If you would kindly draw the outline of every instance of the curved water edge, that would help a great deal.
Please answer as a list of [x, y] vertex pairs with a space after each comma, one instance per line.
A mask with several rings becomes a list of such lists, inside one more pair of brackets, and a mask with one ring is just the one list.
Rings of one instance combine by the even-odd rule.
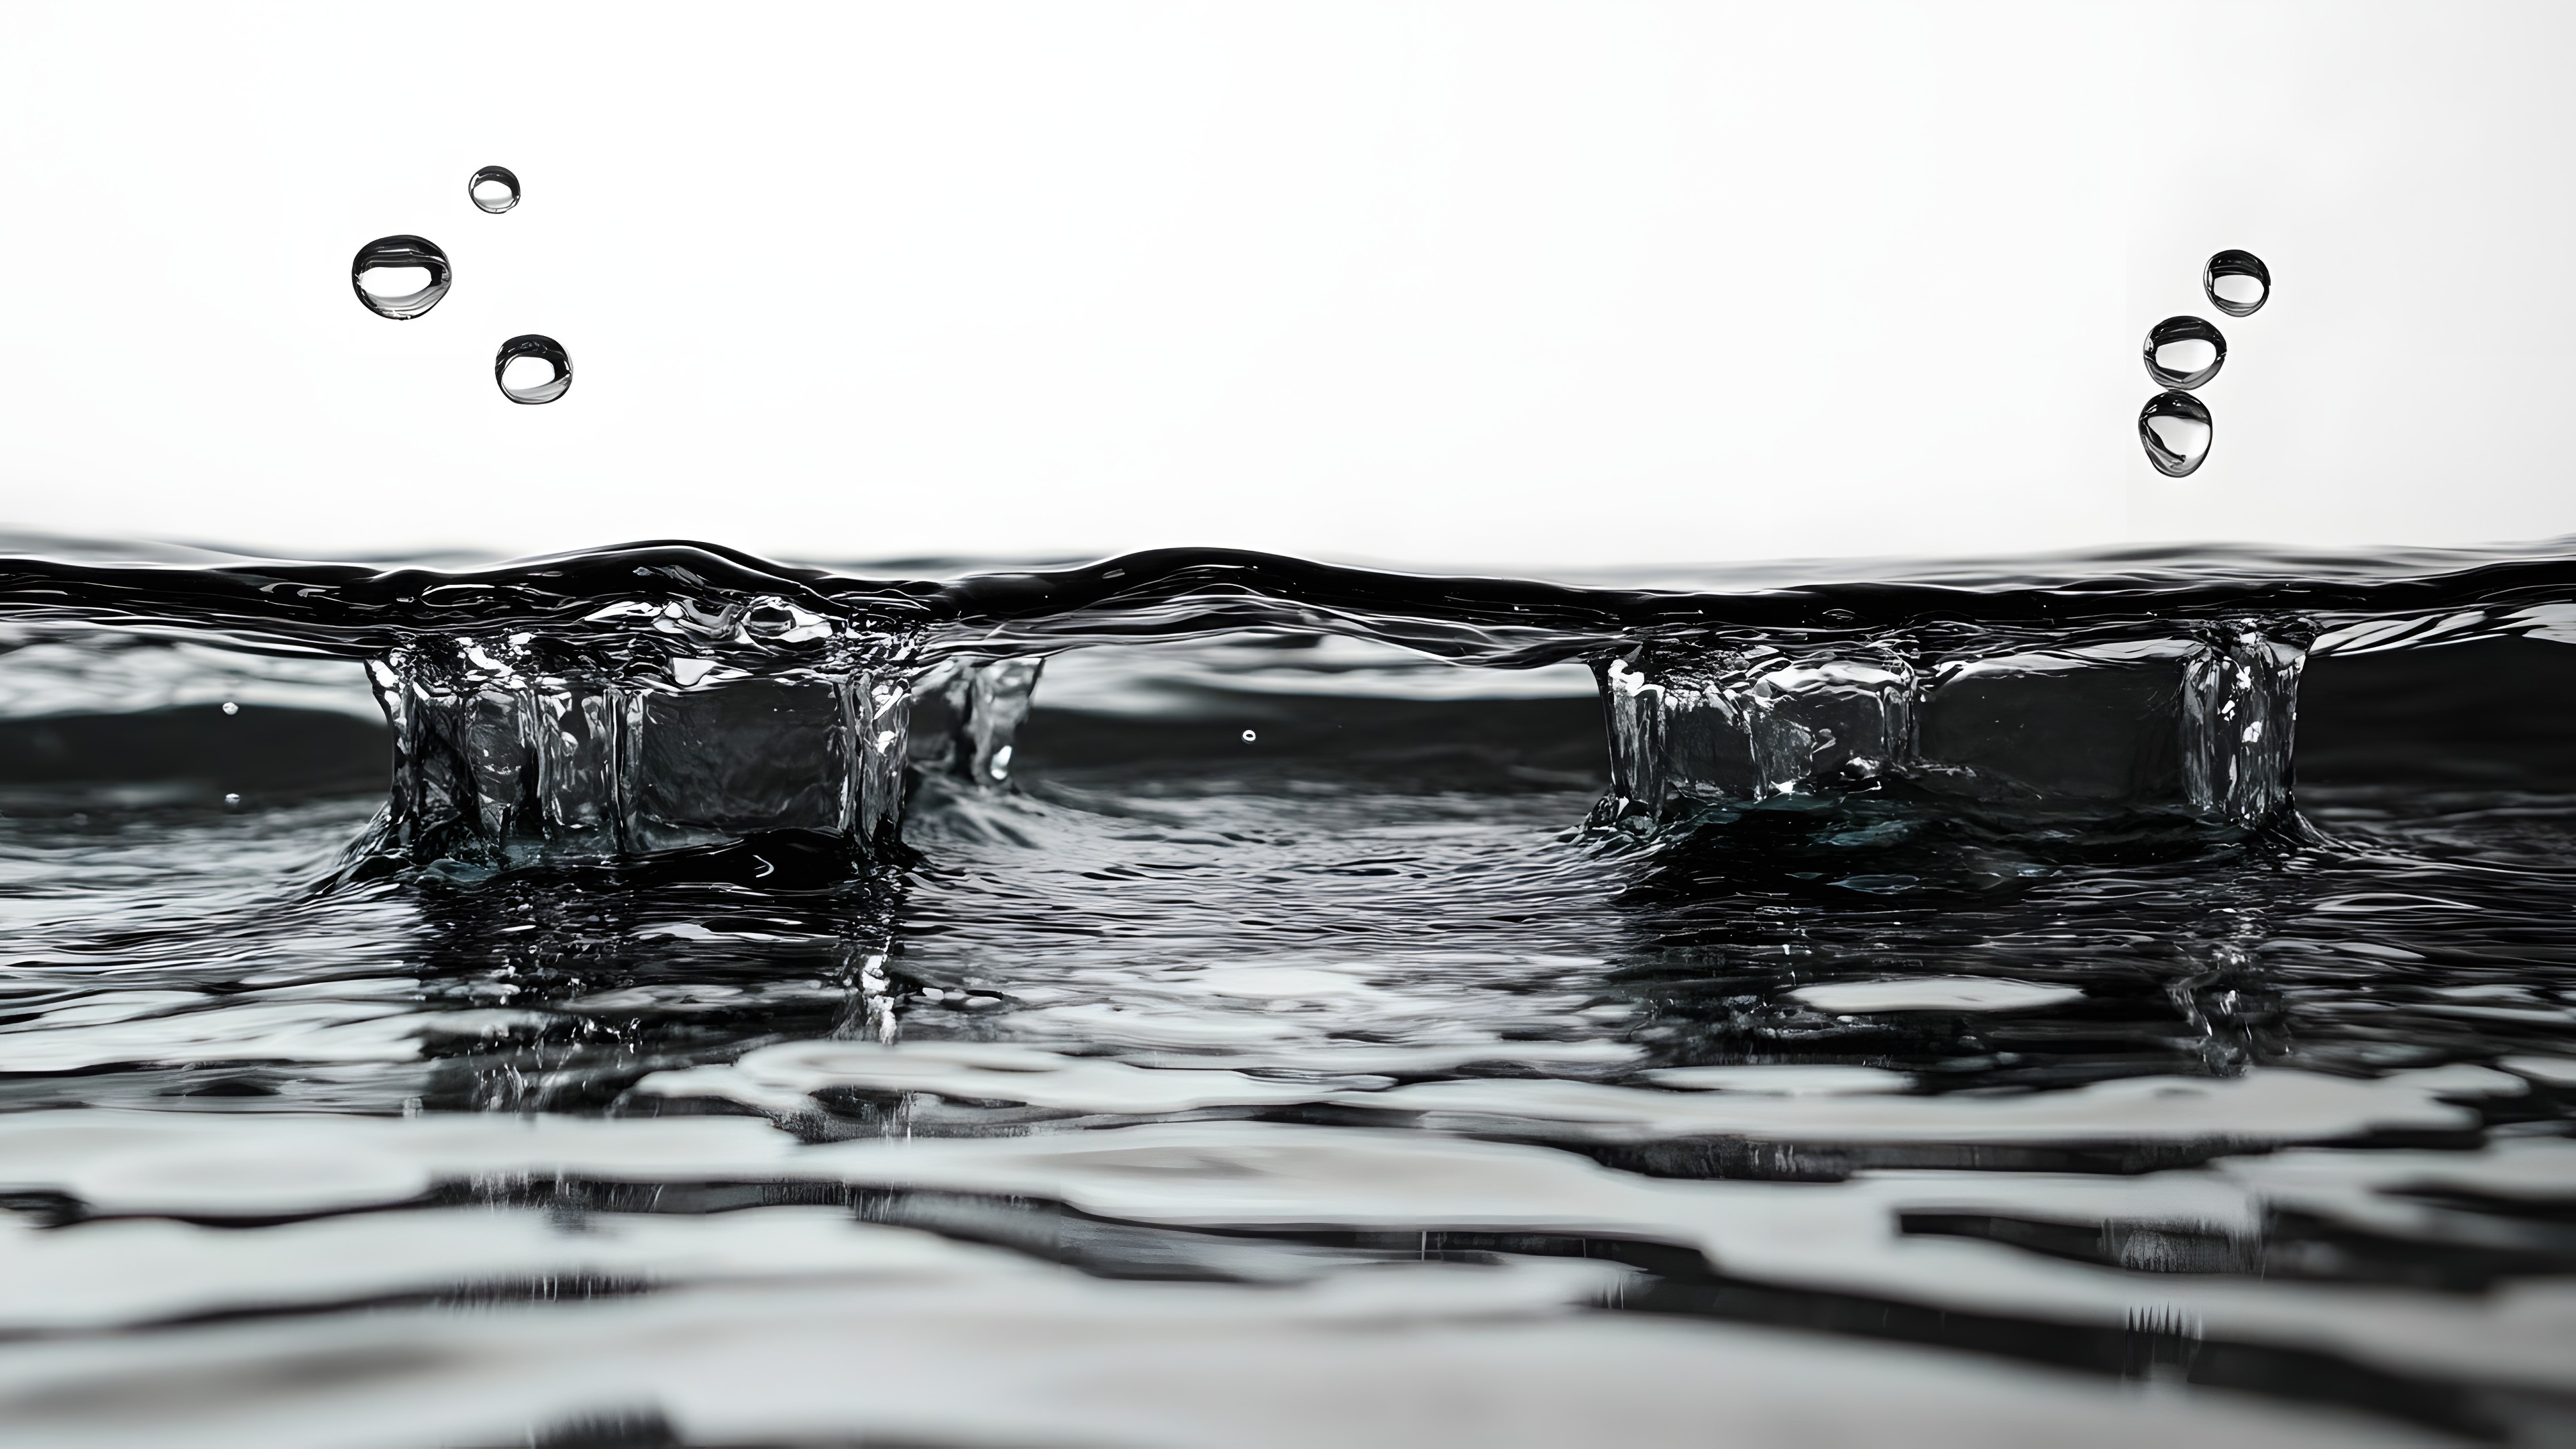
[[813, 613], [836, 636], [864, 633], [913, 644], [923, 656], [1045, 654], [1082, 644], [1199, 637], [1254, 628], [1291, 628], [1380, 640], [1459, 662], [1511, 669], [1597, 656], [1643, 638], [1694, 638], [1792, 631], [1817, 640], [1961, 628], [2032, 639], [2080, 628], [2215, 623], [2246, 616], [2299, 615], [2322, 630], [2321, 651], [2428, 641], [2382, 635], [2437, 622], [2443, 635], [2545, 631], [2576, 619], [2576, 539], [2485, 550], [2394, 549], [2361, 554], [2271, 552], [2228, 546], [2168, 547], [1975, 563], [1767, 566], [1707, 569], [1708, 587], [1642, 587], [1392, 572], [1227, 548], [1160, 549], [1057, 569], [994, 570], [945, 580], [879, 578], [776, 562], [706, 542], [650, 541], [489, 565], [440, 568], [274, 560], [174, 549], [155, 559], [123, 546], [49, 540], [46, 547], [0, 553], [0, 620], [152, 630], [366, 660], [423, 638], [540, 633], [569, 642], [650, 644], [722, 637], [736, 622], [727, 611], [769, 609]]
[[[840, 875], [896, 850], [908, 771], [928, 764], [986, 789], [1003, 784], [1046, 657], [1074, 648], [1244, 635], [1346, 635], [1462, 665], [1515, 670], [1578, 661], [1594, 669], [1606, 713], [1612, 785], [1590, 823], [1635, 836], [1776, 799], [1902, 796], [1923, 812], [2038, 809], [2082, 816], [2157, 815], [2244, 831], [2289, 820], [2299, 680], [2307, 658], [2518, 636], [2557, 640], [2576, 627], [2576, 553], [2567, 546], [2329, 556], [2168, 549], [1978, 565], [1898, 564], [1802, 578], [1748, 570], [1680, 588], [1401, 574], [1228, 549], [1161, 549], [1074, 567], [898, 580], [775, 563], [710, 544], [657, 541], [481, 567], [380, 567], [208, 557], [120, 559], [111, 545], [62, 546], [0, 558], [0, 623], [208, 639], [229, 647], [364, 660], [396, 741], [391, 803], [361, 856], [477, 874], [498, 868], [700, 859], [779, 884]], [[912, 726], [922, 706], [937, 717], [925, 739]]]

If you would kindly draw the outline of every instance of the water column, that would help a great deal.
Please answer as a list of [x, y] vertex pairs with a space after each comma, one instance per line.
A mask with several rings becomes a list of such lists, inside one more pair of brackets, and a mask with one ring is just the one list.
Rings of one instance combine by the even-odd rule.
[[709, 604], [699, 601], [628, 602], [603, 611], [594, 633], [418, 636], [369, 667], [395, 739], [394, 787], [377, 848], [404, 860], [468, 871], [598, 864], [781, 837], [851, 863], [881, 855], [896, 841], [915, 674], [908, 637], [846, 626], [775, 598]]
[[1787, 794], [1830, 794], [1897, 778], [1942, 796], [2083, 812], [2152, 810], [2247, 827], [2265, 823], [2290, 804], [2297, 681], [2314, 628], [2294, 617], [2227, 621], [2179, 633], [2135, 629], [2055, 643], [1981, 637], [1935, 650], [1901, 639], [1743, 644], [1651, 639], [1596, 665], [1607, 714], [1614, 780], [1595, 823], [1662, 824], [1707, 805], [1746, 803]]
[[1034, 692], [1044, 664], [1044, 657], [1008, 657], [993, 659], [967, 657], [954, 660], [941, 675], [923, 682], [923, 694], [935, 688], [946, 708], [948, 769], [980, 789], [997, 789], [1008, 783], [1017, 733], [1032, 707]]

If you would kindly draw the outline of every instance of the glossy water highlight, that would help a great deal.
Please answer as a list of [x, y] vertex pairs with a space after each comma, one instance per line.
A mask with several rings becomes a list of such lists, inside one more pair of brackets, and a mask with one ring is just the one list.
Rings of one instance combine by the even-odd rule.
[[446, 294], [452, 281], [450, 264], [443, 249], [426, 238], [407, 234], [381, 237], [363, 246], [352, 260], [351, 283], [360, 302], [378, 316], [394, 320], [411, 320], [429, 313]]
[[572, 381], [572, 367], [564, 347], [552, 338], [531, 333], [507, 338], [495, 355], [494, 370], [496, 384], [507, 399], [522, 405], [540, 405], [556, 401], [567, 393]]
[[2272, 280], [2268, 267], [2260, 258], [2249, 252], [2231, 249], [2214, 254], [2206, 263], [2203, 274], [2203, 288], [2212, 305], [2230, 317], [2247, 317], [2260, 310], [2270, 298]]
[[481, 167], [469, 178], [468, 197], [478, 209], [488, 214], [503, 214], [515, 208], [522, 198], [519, 180], [510, 169], [496, 165]]
[[2187, 477], [2205, 461], [2214, 437], [2214, 426], [2208, 405], [2185, 391], [2167, 391], [2151, 399], [2140, 412], [2138, 423], [2139, 436], [2151, 465], [2167, 477]]
[[2285, 558], [2208, 550], [1845, 572], [1757, 567], [1652, 586], [1412, 577], [1210, 550], [929, 579], [784, 566], [700, 544], [652, 544], [484, 567], [325, 565], [57, 545], [0, 562], [0, 910], [0, 1420], [37, 1443], [131, 1444], [1468, 1443], [1940, 1442], [2300, 1444], [2551, 1443], [2576, 1421], [2567, 1206], [2576, 1200], [2576, 761], [2557, 726], [2576, 691], [2576, 564], [2563, 549]]
[[2226, 342], [2219, 330], [2204, 319], [2188, 315], [2165, 318], [2151, 329], [2142, 347], [2146, 371], [2158, 387], [2184, 391], [2195, 390], [2215, 377], [2226, 359]]

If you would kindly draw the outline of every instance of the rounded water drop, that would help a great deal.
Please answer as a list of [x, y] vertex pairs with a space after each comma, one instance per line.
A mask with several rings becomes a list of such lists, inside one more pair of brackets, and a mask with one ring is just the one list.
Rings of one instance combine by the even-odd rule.
[[1257, 737], [1256, 731], [1247, 729], [1241, 732], [1241, 739], [1246, 743], [1251, 743], [1256, 741]]
[[222, 705], [222, 713], [229, 717], [239, 714], [239, 705], [233, 701], [225, 701]]
[[378, 238], [360, 249], [352, 263], [352, 285], [360, 301], [374, 314], [396, 320], [408, 320], [426, 314], [447, 294], [452, 276], [447, 256], [439, 246], [421, 237], [407, 234]]
[[486, 213], [498, 215], [513, 209], [521, 199], [520, 183], [512, 170], [498, 166], [484, 166], [473, 173], [469, 181], [469, 196], [475, 206]]
[[2167, 391], [2150, 400], [2140, 412], [2138, 423], [2139, 436], [2150, 463], [2163, 475], [2177, 478], [2189, 475], [2205, 460], [2211, 445], [2214, 430], [2209, 410], [2199, 399], [2183, 391]]
[[2246, 317], [2259, 310], [2268, 300], [2272, 277], [2261, 258], [2249, 252], [2231, 249], [2214, 254], [2204, 267], [2204, 290], [2213, 305], [2230, 317]]
[[2159, 387], [2193, 391], [2217, 375], [2226, 358], [2226, 340], [2214, 325], [2196, 316], [2173, 316], [2155, 324], [2147, 336], [2142, 351], [2147, 373]]
[[552, 338], [533, 333], [510, 338], [501, 346], [495, 360], [495, 380], [504, 395], [516, 403], [532, 405], [554, 402], [567, 392], [572, 380], [572, 369], [565, 349]]

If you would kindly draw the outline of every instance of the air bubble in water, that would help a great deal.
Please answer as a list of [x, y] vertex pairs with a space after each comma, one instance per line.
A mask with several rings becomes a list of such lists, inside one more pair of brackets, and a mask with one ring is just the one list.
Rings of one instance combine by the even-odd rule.
[[[352, 285], [360, 301], [377, 315], [396, 320], [408, 320], [426, 314], [447, 294], [452, 276], [447, 256], [436, 244], [414, 234], [380, 237], [361, 248], [352, 263]], [[386, 289], [416, 285], [415, 289], [398, 293]]]
[[2262, 260], [2249, 252], [2231, 249], [2219, 252], [2209, 259], [2204, 270], [2204, 289], [2211, 303], [2224, 313], [2233, 317], [2249, 316], [2260, 309], [2268, 299], [2271, 282], [2269, 270]]
[[554, 402], [568, 391], [573, 375], [567, 354], [559, 342], [541, 335], [527, 334], [509, 338], [500, 348], [495, 361], [495, 378], [501, 390], [512, 402], [533, 405]]
[[1257, 735], [1254, 730], [1247, 729], [1242, 731], [1241, 738], [1245, 743], [1251, 743], [1256, 741]]
[[233, 701], [225, 701], [222, 705], [222, 713], [228, 716], [238, 715], [239, 705]]
[[2140, 412], [2138, 423], [2139, 436], [2151, 463], [2161, 474], [2176, 478], [2189, 475], [2206, 459], [2214, 432], [2209, 409], [2198, 399], [2182, 391], [2167, 391], [2150, 400]]
[[2226, 358], [2226, 340], [2214, 325], [2196, 316], [2173, 316], [2154, 325], [2144, 342], [2143, 357], [2150, 379], [2165, 389], [2193, 390], [2215, 377]]
[[501, 214], [513, 209], [521, 200], [520, 183], [514, 173], [507, 168], [498, 166], [486, 166], [475, 171], [469, 181], [469, 197], [480, 210], [492, 214]]

